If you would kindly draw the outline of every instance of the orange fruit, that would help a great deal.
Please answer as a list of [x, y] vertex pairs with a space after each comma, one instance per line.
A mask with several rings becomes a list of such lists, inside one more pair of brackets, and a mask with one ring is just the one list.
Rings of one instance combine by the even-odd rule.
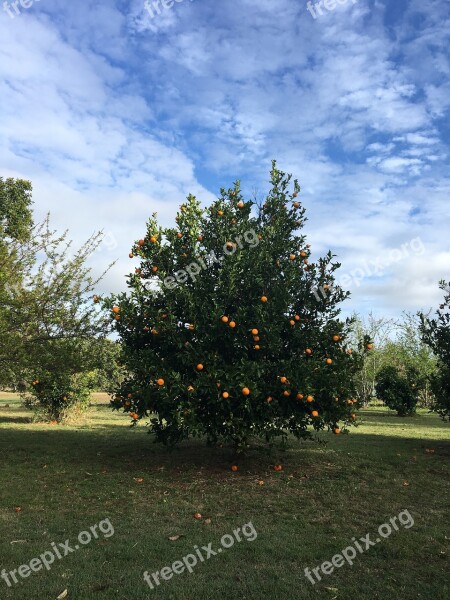
[[273, 399], [270, 395], [269, 397], [266, 398], [268, 399], [266, 399], [268, 403], [270, 403], [274, 400]]
[[202, 518], [202, 517], [201, 513], [195, 513], [194, 516], [195, 519], [199, 519], [198, 520]]
[[260, 346], [259, 345], [255, 345], [254, 348], [256, 350], [260, 350]]
[[201, 235], [200, 234], [197, 238], [197, 239], [199, 242], [203, 241], [203, 236]]
[[253, 338], [255, 342], [259, 342], [260, 341], [260, 337], [258, 336], [253, 336]]
[[353, 404], [353, 400], [349, 400], [351, 399], [347, 400], [347, 405], [352, 405]]
[[335, 435], [339, 435], [341, 432], [340, 428], [339, 427], [335, 427], [333, 430], [333, 432]]
[[231, 467], [231, 471], [236, 472], [238, 471], [238, 466], [236, 465], [232, 465]]
[[282, 465], [275, 465], [274, 468], [275, 471], [278, 472], [282, 471], [283, 469]]
[[182, 234], [180, 233], [181, 232], [177, 233], [177, 238], [180, 239], [182, 238]]
[[307, 398], [307, 402], [312, 402], [314, 401], [314, 397], [312, 395], [308, 395]]
[[305, 352], [307, 355], [311, 355], [312, 354], [312, 350], [309, 348], [308, 347], [305, 351]]
[[141, 246], [145, 245], [145, 240], [141, 239], [140, 239], [138, 243], [139, 243], [139, 246]]
[[280, 382], [284, 384], [285, 383], [287, 382], [287, 378], [285, 376], [281, 376], [283, 377], [280, 377]]
[[228, 323], [229, 319], [228, 317], [224, 315], [224, 316], [221, 317], [221, 321], [224, 323]]
[[236, 323], [233, 321], [231, 321], [230, 320], [229, 325], [231, 328], [235, 328], [236, 327]]
[[348, 349], [347, 352], [347, 354], [351, 355], [352, 354], [352, 350], [350, 349]]
[[155, 274], [158, 270], [158, 267], [157, 266], [154, 266], [153, 265], [152, 270]]
[[341, 338], [339, 335], [334, 335], [332, 339], [333, 339], [334, 342], [339, 342]]
[[156, 236], [151, 236], [150, 238], [150, 242], [154, 244], [158, 241], [157, 240]]
[[218, 215], [221, 216], [223, 215], [223, 211], [222, 210], [218, 210]]
[[229, 397], [229, 393], [225, 391], [222, 395], [224, 399], [230, 398]]
[[151, 331], [152, 334], [154, 335], [158, 335], [158, 332], [154, 327]]
[[286, 397], [290, 396], [291, 392], [289, 390], [285, 390], [283, 393], [284, 396]]
[[296, 324], [295, 320], [290, 320], [289, 322], [291, 326], [295, 326], [295, 322]]
[[241, 201], [239, 203], [238, 201], [237, 207], [241, 209], [244, 207], [244, 203], [245, 202]]
[[246, 387], [245, 386], [242, 390], [242, 394], [245, 396], [248, 396], [250, 393], [250, 389]]
[[294, 254], [290, 254], [289, 258], [290, 258], [291, 261], [295, 260], [296, 256]]
[[193, 386], [188, 386], [187, 389], [187, 391], [191, 392], [195, 390], [194, 389]]
[[257, 336], [259, 333], [258, 329], [252, 329], [251, 331], [252, 335]]
[[332, 360], [331, 358], [327, 358], [326, 361], [327, 364], [331, 365], [333, 361]]
[[115, 320], [119, 321], [120, 319], [120, 315], [116, 315], [115, 318]]
[[129, 257], [130, 259], [134, 258], [134, 254], [133, 253], [129, 253]]
[[160, 378], [159, 378], [156, 383], [160, 386], [163, 386], [165, 382], [164, 379]]
[[295, 321], [299, 321], [300, 320], [300, 316], [299, 315], [295, 315], [294, 318]]
[[204, 368], [203, 364], [199, 363], [196, 367], [198, 371], [202, 371]]
[[264, 294], [261, 298], [261, 302], [266, 303], [268, 300], [267, 296], [264, 296]]
[[318, 411], [314, 410], [313, 410], [311, 414], [313, 418], [314, 417], [318, 417], [319, 415]]
[[369, 351], [373, 349], [373, 345], [374, 344], [371, 343], [367, 344], [367, 350], [369, 350]]
[[297, 209], [301, 206], [300, 205], [298, 202], [294, 202], [293, 204], [294, 208], [298, 208]]
[[114, 306], [112, 309], [113, 313], [118, 314], [120, 312], [120, 308], [118, 306]]

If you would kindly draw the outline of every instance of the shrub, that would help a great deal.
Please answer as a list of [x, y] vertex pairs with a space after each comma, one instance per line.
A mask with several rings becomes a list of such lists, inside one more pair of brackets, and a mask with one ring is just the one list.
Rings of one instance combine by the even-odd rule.
[[[312, 430], [332, 429], [336, 434], [354, 420], [354, 373], [360, 368], [361, 356], [357, 349], [353, 352], [347, 347], [351, 320], [339, 321], [339, 305], [349, 294], [334, 284], [334, 272], [339, 266], [330, 251], [324, 258], [312, 259], [312, 251], [301, 231], [305, 221], [305, 209], [297, 198], [300, 190], [297, 180], [290, 189], [291, 177], [278, 170], [274, 161], [271, 173], [272, 188], [263, 205], [244, 199], [238, 181], [231, 190], [222, 189], [220, 196], [208, 209], [202, 209], [195, 197], [189, 196], [177, 215], [175, 227], [163, 228], [158, 225], [155, 214], [148, 222], [146, 234], [134, 244], [130, 256], [140, 258], [140, 264], [128, 278], [130, 292], [104, 300], [122, 343], [122, 361], [130, 375], [116, 391], [112, 406], [129, 414], [133, 423], [150, 416], [150, 428], [160, 442], [171, 444], [190, 436], [205, 436], [210, 444], [224, 438], [241, 448], [246, 446], [251, 436], [260, 436], [269, 441], [291, 433], [300, 438], [311, 437]], [[315, 292], [319, 286], [330, 291], [324, 298]]]
[[60, 422], [65, 420], [71, 417], [78, 416], [85, 411], [90, 402], [91, 388], [89, 384], [89, 375], [80, 373], [76, 375], [71, 375], [67, 373], [57, 373], [47, 372], [41, 374], [32, 383], [30, 395], [26, 397], [26, 405], [35, 411], [35, 415], [37, 419], [47, 419]]
[[399, 416], [411, 415], [415, 413], [418, 396], [417, 390], [414, 383], [411, 383], [406, 377], [402, 376], [396, 368], [392, 366], [385, 366], [377, 373], [376, 393], [378, 398], [384, 402], [390, 409], [395, 410]]

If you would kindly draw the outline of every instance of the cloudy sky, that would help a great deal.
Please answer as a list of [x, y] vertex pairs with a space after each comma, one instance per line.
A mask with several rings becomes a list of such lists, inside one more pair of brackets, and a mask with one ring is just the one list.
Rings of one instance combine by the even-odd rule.
[[101, 292], [123, 289], [130, 264], [128, 253], [133, 241], [143, 235], [146, 218], [156, 210], [163, 224], [173, 223], [177, 207], [188, 193], [195, 193], [206, 206], [220, 189], [238, 178], [249, 197], [255, 188], [261, 196], [267, 189], [271, 158], [300, 180], [308, 218], [306, 230], [315, 258], [331, 249], [342, 263], [341, 276], [353, 295], [345, 309], [394, 316], [435, 305], [441, 298], [436, 282], [450, 276], [450, 187], [449, 154], [450, 64], [449, 60], [450, 0], [328, 0], [315, 8], [301, 0], [180, 0], [145, 9], [144, 0], [25, 0], [2, 4], [0, 8], [0, 175], [26, 178], [33, 181], [36, 214], [41, 217], [50, 210], [54, 227], [70, 230], [70, 236], [79, 242], [100, 228], [108, 235], [93, 264], [97, 271], [112, 260], [120, 259], [102, 284]]

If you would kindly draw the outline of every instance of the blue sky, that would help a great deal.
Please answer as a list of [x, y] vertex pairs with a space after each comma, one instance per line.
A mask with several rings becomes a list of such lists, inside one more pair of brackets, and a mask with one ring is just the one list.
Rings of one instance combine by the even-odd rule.
[[0, 174], [33, 180], [36, 212], [40, 218], [50, 209], [54, 226], [68, 230], [79, 243], [95, 230], [104, 229], [108, 238], [93, 260], [97, 271], [118, 257], [119, 261], [103, 282], [101, 291], [120, 290], [131, 267], [127, 255], [134, 240], [141, 237], [147, 217], [156, 210], [163, 224], [173, 223], [177, 207], [188, 193], [194, 193], [207, 205], [221, 188], [240, 178], [247, 194], [266, 192], [271, 159], [300, 180], [308, 220], [305, 231], [316, 258], [330, 248], [342, 262], [341, 275], [353, 295], [345, 309], [391, 316], [435, 305], [441, 298], [436, 281], [450, 277], [450, 192], [449, 151], [450, 67], [449, 56], [450, 0], [356, 0], [326, 1], [334, 9], [308, 12], [306, 2], [293, 0], [183, 0], [150, 16], [142, 0], [78, 0], [25, 0], [16, 13], [10, 1], [0, 12]]

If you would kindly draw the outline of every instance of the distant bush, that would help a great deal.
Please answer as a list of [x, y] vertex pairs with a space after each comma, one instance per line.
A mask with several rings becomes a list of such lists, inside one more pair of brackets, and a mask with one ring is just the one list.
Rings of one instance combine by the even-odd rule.
[[396, 368], [392, 366], [385, 366], [377, 373], [376, 393], [378, 398], [384, 402], [390, 409], [395, 410], [399, 416], [411, 415], [415, 413], [418, 398], [418, 394], [416, 385], [408, 380], [408, 378], [400, 374]]

